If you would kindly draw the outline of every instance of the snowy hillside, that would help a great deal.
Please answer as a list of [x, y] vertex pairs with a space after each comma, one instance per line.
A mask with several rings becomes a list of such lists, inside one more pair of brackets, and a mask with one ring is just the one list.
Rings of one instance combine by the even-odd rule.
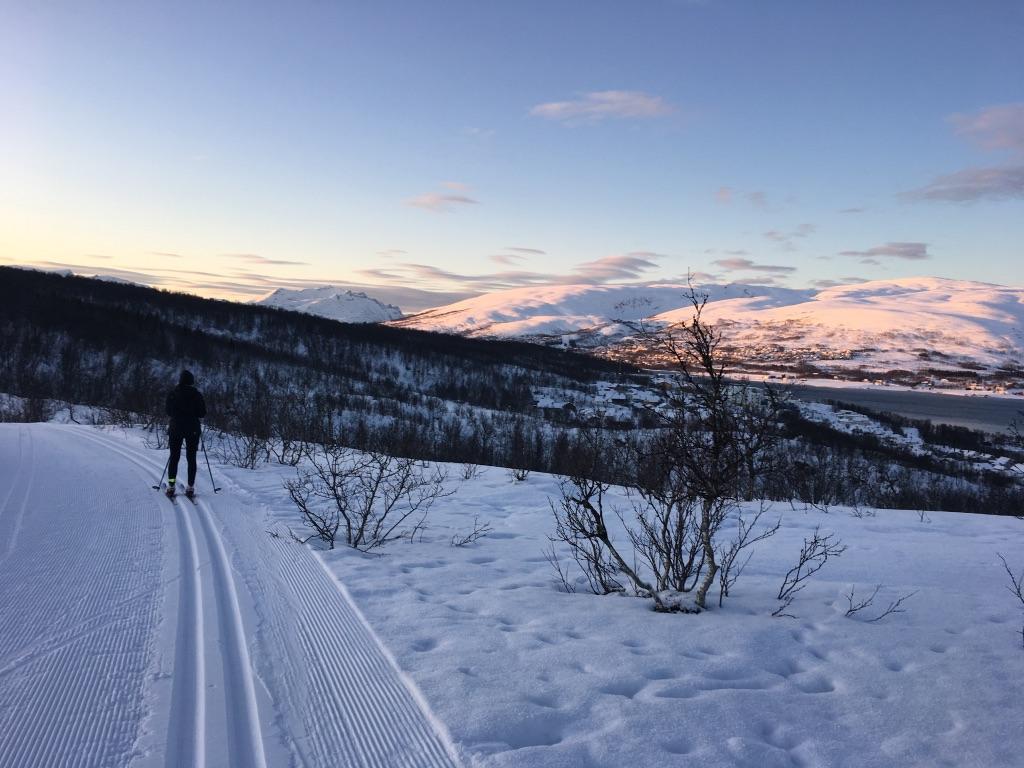
[[[296, 511], [283, 486], [296, 470], [273, 462], [252, 470], [221, 466], [212, 441], [213, 474], [225, 490], [215, 496], [201, 474], [197, 502], [171, 501], [149, 488], [163, 468], [165, 452], [145, 448], [142, 433], [55, 424], [0, 424], [0, 481], [5, 489], [0, 521], [0, 765], [26, 768], [61, 766], [407, 766], [411, 768], [548, 768], [838, 766], [1020, 766], [1024, 739], [1017, 715], [1024, 693], [1020, 606], [1008, 592], [999, 552], [1018, 570], [1024, 559], [1018, 519], [983, 515], [881, 511], [872, 518], [778, 504], [770, 511], [783, 519], [779, 534], [759, 545], [729, 601], [698, 616], [656, 613], [640, 598], [562, 591], [546, 557], [559, 478], [534, 472], [522, 483], [495, 467], [463, 480], [456, 465], [421, 537], [391, 545], [385, 557], [295, 544]], [[814, 577], [792, 606], [793, 618], [772, 618], [779, 581], [817, 525], [841, 538], [848, 550]], [[847, 617], [849, 592], [866, 595], [882, 583], [873, 608]], [[452, 547], [477, 521], [491, 527], [477, 542]], [[871, 622], [890, 602], [906, 594], [905, 612]]]
[[[477, 336], [500, 337], [526, 337], [598, 330], [607, 335], [622, 333], [625, 329], [615, 321], [636, 321], [668, 312], [682, 305], [687, 286], [677, 284], [605, 285], [565, 285], [535, 286], [498, 291], [413, 315], [394, 324], [407, 327]], [[814, 292], [800, 290], [735, 284], [704, 286], [715, 300], [743, 299], [754, 297], [765, 306], [779, 306], [808, 299]]]
[[391, 304], [386, 304], [363, 293], [349, 290], [341, 290], [332, 286], [324, 286], [315, 288], [299, 289], [279, 289], [254, 303], [317, 315], [342, 322], [357, 323], [376, 323], [399, 319], [402, 315], [401, 308]]
[[[704, 318], [721, 326], [727, 345], [740, 362], [761, 365], [809, 363], [831, 373], [874, 371], [936, 371], [981, 368], [991, 372], [1002, 368], [1012, 372], [1024, 366], [1024, 288], [923, 277], [868, 282], [825, 289], [817, 292], [736, 284], [700, 286], [710, 295]], [[493, 293], [413, 315], [397, 323], [403, 326], [480, 336], [517, 337], [589, 347], [614, 353], [617, 347], [633, 349], [638, 360], [644, 357], [629, 329], [614, 321], [646, 319], [653, 325], [689, 320], [693, 310], [684, 300], [685, 286], [652, 284], [635, 286], [579, 285], [522, 288]]]

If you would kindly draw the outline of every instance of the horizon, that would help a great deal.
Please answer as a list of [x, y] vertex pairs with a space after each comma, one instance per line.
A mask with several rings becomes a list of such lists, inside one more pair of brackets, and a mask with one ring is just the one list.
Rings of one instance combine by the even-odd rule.
[[425, 7], [407, 0], [366, 6], [314, 4], [82, 6], [70, 3], [8, 9], [0, 38], [7, 53], [0, 91], [16, 119], [0, 124], [7, 170], [0, 188], [0, 263], [105, 276], [211, 297], [250, 301], [278, 289], [338, 285], [408, 309], [398, 295], [437, 305], [502, 289], [546, 285], [676, 283], [692, 272], [700, 281], [806, 288], [920, 276], [1015, 285], [1024, 283], [1024, 97], [1020, 85], [1024, 7], [1007, 0], [978, 13], [954, 2], [848, 6], [802, 2], [780, 8], [725, 0], [658, 0], [639, 7], [610, 2]]

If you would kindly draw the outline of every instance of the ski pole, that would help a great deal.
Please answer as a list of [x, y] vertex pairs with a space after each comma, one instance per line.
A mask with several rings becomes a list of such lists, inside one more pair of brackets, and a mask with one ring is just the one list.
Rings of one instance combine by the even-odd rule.
[[168, 456], [164, 469], [157, 484], [152, 486], [152, 489], [159, 490], [163, 480], [164, 476], [166, 473], [169, 466], [169, 461], [170, 457]]
[[207, 452], [205, 448], [205, 442], [201, 432], [201, 444], [205, 459], [208, 467], [208, 471], [210, 475], [211, 482], [211, 486], [213, 486], [213, 492], [215, 493], [219, 492], [222, 488], [216, 486], [214, 480], [212, 473], [212, 469], [209, 461]]

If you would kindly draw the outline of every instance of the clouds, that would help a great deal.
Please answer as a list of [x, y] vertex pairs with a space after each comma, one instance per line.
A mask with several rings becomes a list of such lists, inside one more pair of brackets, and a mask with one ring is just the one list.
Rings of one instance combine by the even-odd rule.
[[716, 191], [714, 195], [716, 202], [725, 205], [729, 205], [736, 199], [740, 197], [753, 207], [760, 210], [768, 210], [769, 206], [768, 197], [767, 193], [761, 190], [742, 191], [728, 186], [721, 186]]
[[640, 91], [610, 90], [589, 92], [574, 100], [542, 103], [530, 108], [529, 115], [562, 122], [596, 122], [611, 119], [646, 119], [664, 116], [673, 113], [676, 109], [660, 97]]
[[436, 192], [430, 192], [408, 199], [405, 204], [436, 213], [444, 213], [453, 211], [459, 206], [478, 204], [477, 200], [465, 195]]
[[1024, 199], [1024, 164], [1010, 166], [974, 167], [937, 177], [923, 187], [904, 193], [904, 198], [915, 201], [930, 201], [967, 202], [987, 200], [996, 201], [1001, 200]]
[[269, 265], [298, 266], [307, 266], [308, 262], [292, 260], [276, 259], [265, 258], [257, 254], [222, 254], [224, 257], [234, 259], [240, 260], [248, 264]]
[[816, 231], [815, 225], [808, 223], [803, 223], [795, 230], [788, 232], [773, 229], [764, 232], [762, 236], [780, 245], [785, 251], [795, 251], [797, 248], [795, 241], [796, 240], [805, 238]]
[[1024, 159], [1024, 103], [1012, 103], [988, 107], [971, 114], [954, 114], [948, 118], [956, 133], [984, 150], [1009, 152], [1014, 156], [1015, 162], [988, 167], [973, 166], [951, 173], [938, 176], [924, 186], [901, 194], [903, 198], [911, 201], [968, 203], [982, 201], [1003, 201], [1024, 198], [1024, 165], [1019, 162]]
[[820, 289], [824, 289], [853, 284], [868, 282], [867, 278], [855, 277], [843, 277], [836, 279], [820, 279], [811, 281], [810, 286]]
[[927, 249], [929, 244], [921, 242], [890, 242], [865, 250], [859, 251], [853, 250], [841, 251], [838, 255], [862, 258], [862, 263], [875, 264], [880, 264], [879, 258], [891, 258], [907, 260], [924, 260], [932, 258]]
[[527, 255], [546, 255], [546, 251], [537, 248], [521, 247], [506, 247], [505, 250]]
[[730, 258], [713, 261], [714, 264], [728, 271], [746, 271], [777, 275], [784, 275], [791, 274], [796, 271], [795, 267], [783, 265], [761, 264], [756, 263], [749, 259], [743, 258]]
[[607, 256], [596, 260], [582, 263], [573, 269], [573, 273], [582, 277], [584, 282], [612, 282], [610, 281], [636, 279], [644, 272], [658, 267], [656, 260], [662, 257], [654, 252], [641, 251], [618, 255]]
[[1024, 151], [1024, 103], [1011, 103], [988, 107], [972, 114], [953, 114], [948, 119], [957, 134], [966, 138], [986, 150], [1008, 150], [1019, 153]]
[[[391, 265], [385, 269], [364, 269], [359, 271], [364, 277], [390, 284], [415, 281], [444, 286], [456, 290], [482, 292], [537, 285], [586, 283], [613, 283], [639, 279], [645, 273], [656, 268], [664, 255], [648, 251], [636, 251], [622, 254], [614, 254], [577, 264], [567, 273], [553, 273], [513, 269], [475, 274], [458, 273], [434, 265], [421, 263], [406, 263]], [[517, 266], [515, 255], [500, 254], [490, 258], [498, 263]]]

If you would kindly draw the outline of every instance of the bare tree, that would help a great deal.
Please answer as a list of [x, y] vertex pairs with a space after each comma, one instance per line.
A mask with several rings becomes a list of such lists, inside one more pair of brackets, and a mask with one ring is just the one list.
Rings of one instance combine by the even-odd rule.
[[805, 538], [796, 564], [785, 575], [776, 597], [781, 603], [772, 614], [773, 616], [796, 618], [788, 611], [798, 593], [804, 589], [809, 578], [826, 565], [829, 558], [838, 557], [847, 549], [833, 534], [821, 535], [820, 526], [816, 526], [810, 538]]
[[606, 522], [605, 499], [610, 485], [581, 475], [575, 475], [562, 483], [562, 493], [559, 501], [551, 503], [556, 525], [552, 542], [561, 541], [568, 546], [571, 555], [587, 579], [591, 591], [596, 594], [607, 594], [626, 591], [625, 579], [642, 595], [657, 598], [654, 588], [639, 577], [625, 560], [611, 540]]
[[[857, 599], [855, 593], [855, 586], [851, 585], [850, 591], [845, 595], [848, 602], [848, 608], [844, 614], [845, 617], [852, 617], [873, 605], [875, 598], [883, 587], [880, 583], [873, 590], [866, 598]], [[905, 609], [901, 607], [904, 602], [916, 594], [915, 590], [914, 592], [899, 596], [896, 600], [891, 601], [887, 607], [874, 617], [864, 620], [869, 623], [878, 622], [890, 615], [905, 612]]]
[[478, 516], [474, 516], [472, 527], [468, 532], [454, 534], [451, 539], [450, 543], [452, 547], [463, 547], [474, 543], [486, 535], [493, 530], [493, 526], [489, 523], [481, 523]]
[[304, 524], [332, 549], [340, 532], [348, 546], [369, 552], [399, 538], [410, 539], [422, 530], [426, 515], [435, 501], [454, 493], [445, 489], [446, 473], [437, 468], [431, 468], [413, 459], [395, 457], [379, 452], [359, 452], [343, 446], [318, 444], [310, 450], [309, 469], [298, 470], [296, 477], [284, 485], [301, 513]]
[[741, 554], [756, 544], [776, 534], [782, 525], [779, 517], [774, 524], [758, 529], [758, 524], [768, 508], [763, 502], [755, 514], [748, 521], [741, 514], [737, 514], [737, 536], [723, 547], [719, 556], [721, 567], [719, 573], [719, 606], [721, 606], [724, 598], [729, 596], [730, 590], [738, 580], [753, 554], [753, 550], [747, 551], [747, 556], [740, 561]]
[[482, 472], [480, 465], [472, 462], [463, 462], [461, 466], [461, 476], [464, 481], [469, 481], [478, 477]]
[[[783, 398], [774, 388], [733, 381], [726, 376], [721, 333], [701, 318], [709, 296], [697, 292], [691, 284], [688, 297], [692, 310], [691, 318], [656, 330], [641, 326], [640, 332], [655, 343], [671, 361], [680, 378], [680, 386], [667, 391], [667, 409], [654, 409], [662, 425], [650, 452], [659, 456], [657, 464], [645, 460], [644, 465], [665, 465], [661, 487], [677, 488], [687, 500], [681, 503], [677, 493], [671, 496], [675, 512], [664, 509], [654, 516], [656, 524], [667, 521], [669, 530], [681, 531], [689, 527], [698, 550], [700, 578], [696, 584], [694, 600], [698, 608], [706, 607], [707, 594], [721, 570], [719, 532], [726, 519], [739, 509], [740, 502], [755, 498], [759, 479], [777, 470], [774, 446], [778, 438], [779, 413]], [[675, 549], [689, 562], [689, 550], [673, 542]]]
[[[1016, 597], [1023, 607], [1024, 605], [1024, 570], [1019, 576], [1015, 575], [1004, 556], [1002, 554], [998, 554], [1011, 583], [1006, 587], [1008, 591]], [[1024, 626], [1022, 626], [1021, 632], [1022, 646], [1024, 646]]]
[[[635, 327], [638, 333], [661, 349], [673, 363], [677, 377], [665, 393], [665, 403], [648, 410], [656, 426], [649, 433], [630, 443], [596, 439], [602, 446], [563, 483], [561, 499], [552, 505], [556, 520], [556, 539], [565, 542], [596, 592], [622, 591], [627, 586], [638, 595], [653, 598], [657, 610], [685, 610], [681, 595], [692, 592], [695, 610], [707, 608], [707, 592], [719, 579], [720, 603], [746, 564], [737, 560], [741, 551], [774, 533], [777, 527], [754, 535], [754, 527], [764, 508], [749, 523], [742, 518], [742, 502], [755, 498], [763, 477], [777, 470], [772, 450], [778, 438], [780, 399], [775, 390], [727, 380], [720, 350], [721, 335], [701, 318], [707, 299], [691, 287], [688, 298], [692, 308], [692, 318], [664, 328]], [[609, 486], [597, 478], [611, 476], [623, 483], [633, 504], [630, 518], [615, 509], [633, 553], [611, 539], [603, 501]], [[738, 539], [723, 544], [720, 533], [727, 519], [738, 519]]]

